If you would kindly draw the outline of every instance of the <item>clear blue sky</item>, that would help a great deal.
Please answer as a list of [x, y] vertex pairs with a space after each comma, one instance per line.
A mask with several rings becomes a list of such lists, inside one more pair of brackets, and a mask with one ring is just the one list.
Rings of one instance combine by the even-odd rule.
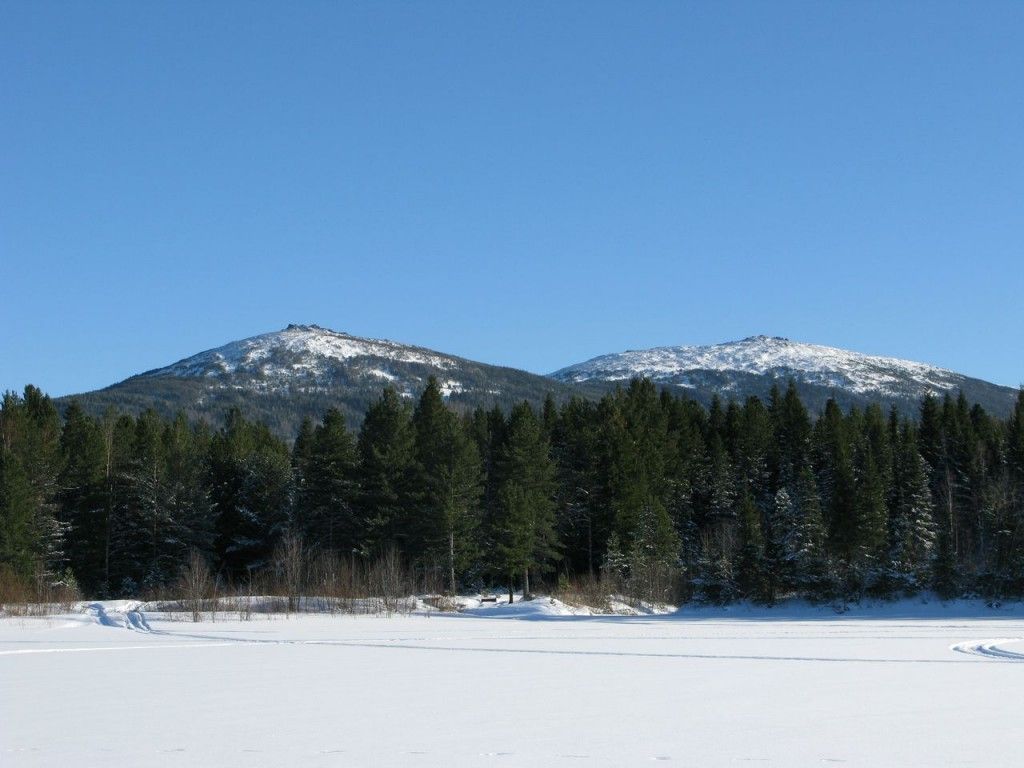
[[301, 322], [419, 344], [480, 360], [545, 372], [601, 353], [658, 345], [718, 342], [763, 333], [932, 362], [1015, 387], [1024, 377], [1024, 3], [761, 2], [169, 3], [2, 2], [0, 28], [0, 390], [33, 382], [56, 395], [95, 388], [231, 340]]

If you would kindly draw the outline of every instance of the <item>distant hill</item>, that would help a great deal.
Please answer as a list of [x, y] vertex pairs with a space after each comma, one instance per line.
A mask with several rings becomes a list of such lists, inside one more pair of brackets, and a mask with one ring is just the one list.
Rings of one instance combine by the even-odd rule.
[[249, 418], [263, 420], [281, 435], [294, 437], [304, 417], [318, 418], [330, 407], [340, 408], [352, 425], [360, 423], [367, 407], [388, 383], [410, 399], [418, 397], [430, 375], [436, 376], [449, 403], [458, 409], [509, 405], [525, 400], [539, 405], [549, 393], [560, 401], [581, 388], [519, 370], [480, 363], [420, 347], [390, 341], [362, 338], [312, 325], [290, 325], [283, 330], [251, 337], [194, 355], [165, 367], [139, 374], [107, 388], [74, 396], [88, 411], [99, 414], [109, 407], [137, 412], [150, 407], [167, 416], [183, 410], [190, 418], [203, 418], [218, 425], [227, 409], [238, 406]]
[[638, 376], [648, 377], [660, 386], [687, 393], [706, 404], [716, 394], [725, 399], [744, 399], [752, 394], [765, 398], [774, 383], [783, 388], [791, 378], [811, 411], [816, 413], [831, 396], [845, 408], [877, 402], [913, 416], [918, 410], [920, 401], [928, 391], [939, 396], [963, 392], [970, 402], [979, 404], [992, 413], [1004, 418], [1010, 411], [1019, 391], [930, 365], [886, 357], [873, 356], [830, 347], [797, 342], [778, 337], [758, 336], [716, 345], [663, 347], [604, 355], [554, 372], [551, 377], [568, 384], [613, 386]]
[[523, 400], [539, 405], [549, 393], [559, 402], [575, 394], [594, 399], [637, 376], [646, 376], [660, 386], [708, 404], [716, 393], [724, 400], [767, 396], [773, 384], [784, 387], [791, 378], [813, 414], [832, 396], [845, 408], [876, 402], [914, 416], [924, 395], [964, 392], [970, 401], [1003, 418], [1010, 412], [1018, 391], [929, 365], [763, 336], [710, 346], [667, 347], [605, 355], [562, 369], [546, 377], [511, 368], [490, 365], [412, 345], [354, 336], [315, 325], [290, 325], [282, 330], [232, 342], [99, 390], [72, 396], [97, 416], [110, 407], [137, 413], [149, 407], [168, 417], [180, 411], [218, 425], [227, 409], [238, 406], [249, 418], [265, 421], [278, 435], [294, 437], [303, 418], [318, 418], [330, 407], [340, 408], [353, 427], [361, 422], [366, 409], [388, 383], [409, 399], [417, 398], [430, 375], [437, 376], [446, 399], [456, 409], [507, 407]]

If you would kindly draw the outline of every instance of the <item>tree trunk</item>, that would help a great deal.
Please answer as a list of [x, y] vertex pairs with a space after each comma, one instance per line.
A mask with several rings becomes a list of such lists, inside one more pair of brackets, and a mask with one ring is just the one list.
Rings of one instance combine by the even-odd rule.
[[528, 598], [530, 593], [529, 580], [529, 572], [528, 568], [524, 568], [523, 575], [523, 592], [524, 600]]
[[588, 568], [591, 581], [593, 581], [594, 575], [593, 541], [592, 532], [593, 534], [592, 515], [588, 514], [587, 517], [587, 538], [588, 560]]
[[108, 499], [104, 524], [104, 588], [106, 592], [103, 596], [109, 599], [111, 590], [110, 583], [110, 560], [111, 538], [111, 514], [109, 501]]
[[510, 573], [508, 584], [509, 596], [509, 604], [512, 604], [514, 599], [514, 590], [513, 579]]
[[452, 595], [456, 594], [455, 558], [454, 535], [454, 530], [449, 530], [448, 541], [449, 578], [450, 580], [450, 591]]

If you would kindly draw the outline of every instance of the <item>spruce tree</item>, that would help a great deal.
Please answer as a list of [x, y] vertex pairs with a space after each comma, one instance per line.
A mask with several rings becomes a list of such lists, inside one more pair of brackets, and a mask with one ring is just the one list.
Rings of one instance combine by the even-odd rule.
[[270, 564], [274, 548], [288, 526], [291, 511], [292, 479], [290, 456], [285, 444], [273, 436], [265, 425], [248, 422], [239, 411], [232, 409], [227, 415], [224, 426], [211, 440], [208, 483], [215, 516], [215, 550], [220, 566], [232, 576], [239, 577]]
[[421, 470], [416, 459], [415, 438], [410, 409], [395, 389], [389, 386], [384, 389], [380, 398], [369, 407], [359, 434], [357, 444], [360, 490], [358, 501], [361, 551], [366, 555], [381, 554], [391, 546], [415, 557], [420, 552], [409, 552], [410, 543], [418, 545], [422, 529], [420, 484]]
[[498, 518], [495, 522], [493, 534], [498, 571], [508, 574], [510, 585], [516, 573], [522, 574], [524, 594], [529, 594], [531, 570], [544, 570], [558, 551], [554, 502], [555, 469], [540, 423], [529, 404], [525, 402], [514, 407], [509, 418], [506, 435], [497, 466], [500, 479]]
[[735, 568], [737, 585], [742, 595], [749, 599], [764, 600], [769, 598], [765, 577], [763, 560], [764, 544], [760, 516], [752, 494], [748, 491], [741, 496], [737, 514], [739, 525], [738, 533], [739, 539]]
[[476, 536], [480, 521], [479, 503], [482, 490], [482, 465], [477, 447], [456, 415], [444, 406], [436, 380], [431, 377], [413, 416], [417, 459], [422, 471], [426, 529], [425, 540], [429, 549], [443, 558], [449, 591], [454, 594], [457, 590], [459, 576], [468, 568], [477, 552]]
[[105, 520], [107, 502], [105, 490], [104, 463], [105, 459], [103, 434], [100, 425], [83, 411], [77, 401], [72, 401], [65, 412], [63, 429], [61, 435], [62, 470], [59, 478], [61, 519], [66, 528], [66, 540], [69, 566], [83, 590], [94, 595], [100, 589], [104, 558]]
[[299, 434], [302, 440], [297, 440], [292, 452], [292, 461], [297, 481], [296, 506], [293, 528], [308, 542], [315, 542], [322, 550], [333, 553], [350, 552], [358, 546], [359, 531], [354, 508], [357, 500], [357, 453], [354, 437], [347, 427], [344, 416], [337, 408], [326, 411], [321, 423], [314, 428]]
[[64, 566], [64, 541], [65, 527], [60, 521], [58, 511], [59, 476], [61, 471], [60, 418], [52, 401], [35, 386], [25, 386], [23, 397], [8, 393], [4, 395], [0, 409], [0, 454], [3, 463], [0, 492], [0, 563], [6, 562], [18, 575], [36, 577], [38, 582], [52, 582]]
[[928, 467], [918, 450], [916, 434], [912, 426], [904, 424], [899, 433], [899, 454], [897, 459], [894, 497], [895, 501], [890, 528], [890, 560], [895, 582], [907, 590], [914, 590], [927, 585], [936, 538], [932, 497], [929, 485]]

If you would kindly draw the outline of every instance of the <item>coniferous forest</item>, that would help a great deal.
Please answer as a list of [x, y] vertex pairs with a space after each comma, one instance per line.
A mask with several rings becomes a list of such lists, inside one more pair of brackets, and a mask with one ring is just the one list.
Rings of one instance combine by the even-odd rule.
[[47, 395], [29, 385], [22, 396], [6, 394], [0, 413], [0, 571], [4, 584], [73, 584], [87, 597], [145, 596], [176, 583], [188, 561], [201, 556], [222, 584], [238, 585], [280, 568], [281, 541], [301, 542], [306, 551], [353, 565], [396, 556], [424, 583], [448, 591], [512, 587], [526, 591], [584, 582], [647, 600], [771, 603], [789, 597], [829, 600], [900, 596], [931, 589], [944, 597], [977, 595], [992, 599], [1024, 596], [1024, 390], [1010, 419], [999, 421], [961, 397], [924, 398], [913, 421], [873, 406], [844, 412], [831, 400], [819, 413], [809, 413], [793, 386], [742, 403], [713, 401], [709, 409], [639, 379], [595, 402], [582, 399], [460, 414], [448, 409], [433, 379], [416, 403], [386, 388], [355, 433], [338, 410], [328, 410], [318, 423], [305, 422], [291, 446], [233, 409], [220, 428], [146, 413], [92, 418], [73, 401], [61, 414]]

